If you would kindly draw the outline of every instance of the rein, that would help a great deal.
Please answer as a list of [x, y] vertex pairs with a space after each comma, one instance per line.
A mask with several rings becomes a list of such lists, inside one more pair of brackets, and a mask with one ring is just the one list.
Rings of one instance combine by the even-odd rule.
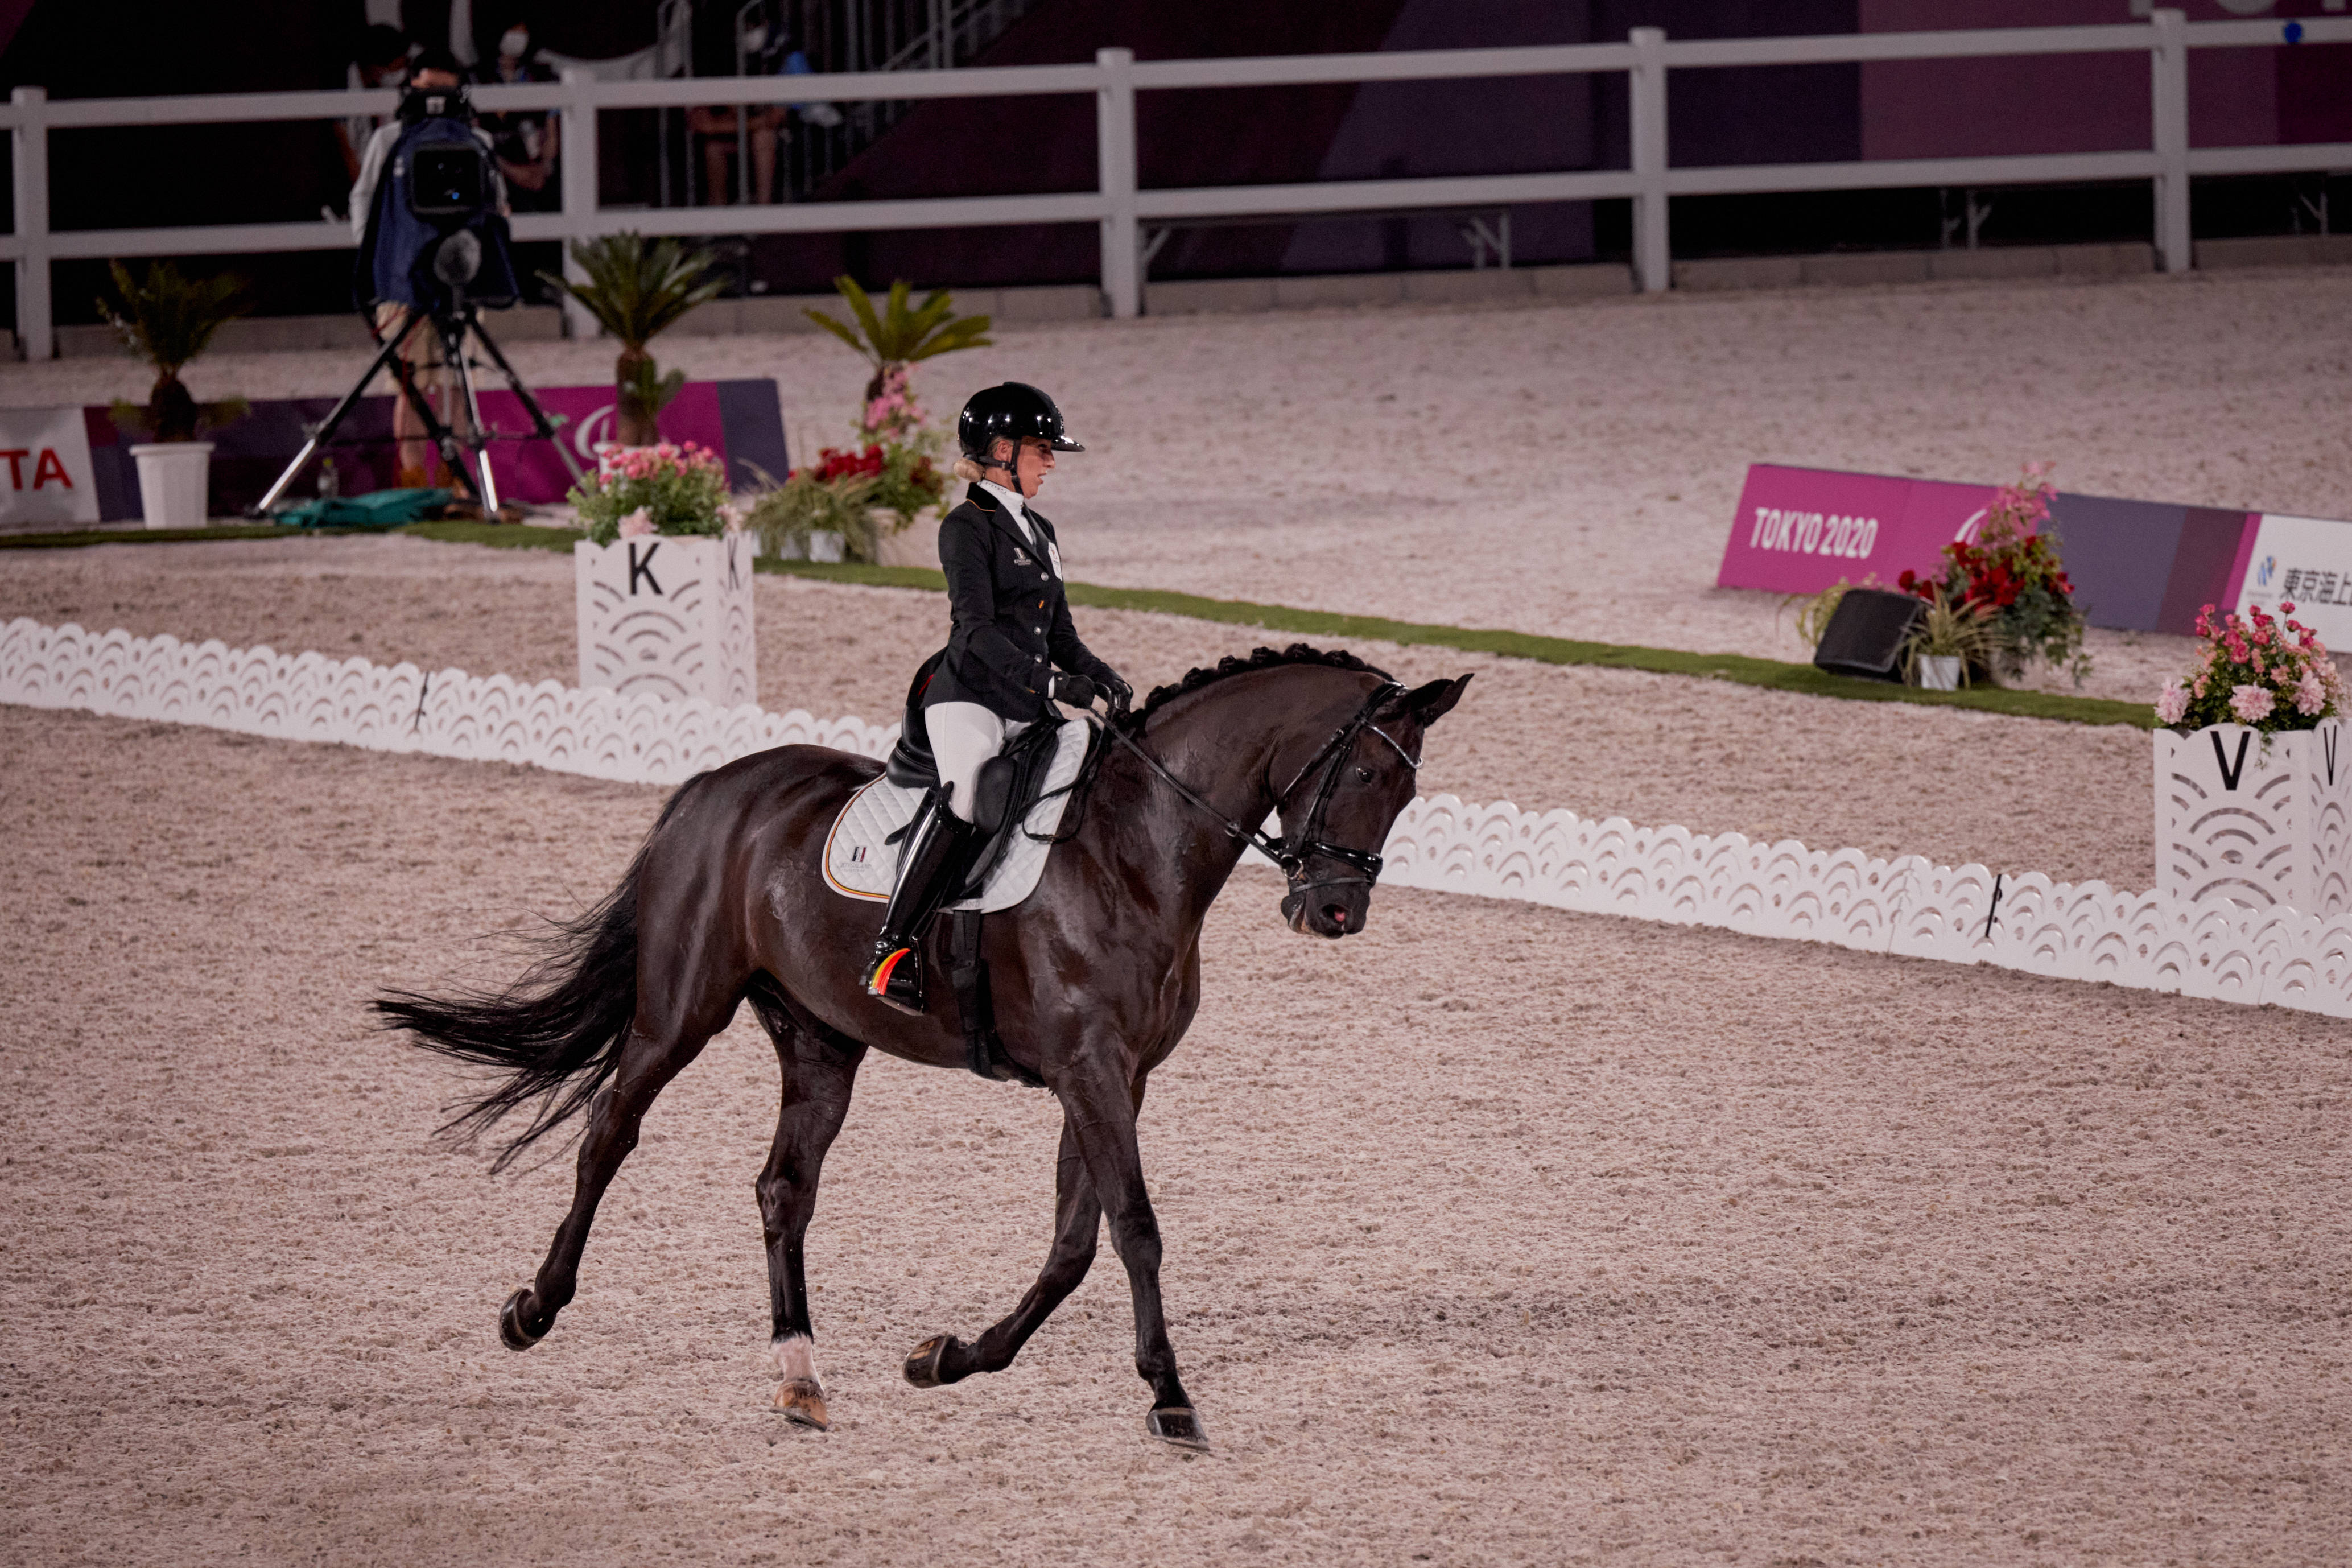
[[1318, 764], [1325, 768], [1314, 805], [1295, 834], [1284, 841], [1230, 818], [1182, 782], [1115, 723], [1103, 724], [1103, 730], [1132, 753], [1184, 801], [1220, 825], [1230, 838], [1256, 848], [1296, 883], [1308, 861], [1318, 858], [1340, 862], [1361, 873], [1360, 878], [1325, 879], [1294, 889], [1293, 897], [1318, 888], [1352, 880], [1376, 881], [1384, 864], [1381, 856], [1322, 840], [1324, 820], [1337, 790], [1340, 771], [1352, 742], [1367, 730], [1387, 743], [1416, 772], [1421, 762], [1370, 721], [1378, 707], [1406, 689], [1396, 682], [1385, 682], [1369, 697], [1363, 706], [1313, 754], [1275, 800], [1277, 813]]

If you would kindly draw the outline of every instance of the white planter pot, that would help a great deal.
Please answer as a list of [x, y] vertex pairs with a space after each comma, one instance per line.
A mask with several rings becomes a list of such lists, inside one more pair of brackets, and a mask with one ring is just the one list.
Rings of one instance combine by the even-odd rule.
[[1963, 660], [1959, 656], [1940, 656], [1922, 655], [1917, 661], [1918, 681], [1921, 689], [1948, 691], [1959, 689]]
[[819, 563], [841, 563], [845, 557], [845, 541], [842, 532], [827, 530], [811, 530], [808, 535], [807, 560]]
[[184, 529], [206, 527], [208, 521], [208, 477], [213, 444], [204, 442], [135, 444], [131, 448], [137, 468], [145, 525], [150, 529]]
[[580, 684], [681, 700], [698, 697], [722, 708], [757, 702], [757, 679], [751, 540], [745, 533], [734, 532], [718, 536], [640, 536], [601, 547], [583, 540], [574, 546]]
[[2153, 732], [2158, 889], [2168, 895], [2196, 900], [2224, 899], [2256, 909], [2288, 906], [2304, 914], [2331, 916], [2352, 910], [2352, 748], [2344, 721], [2330, 720], [2313, 731], [2269, 735], [2235, 724], [2215, 725], [2183, 735], [2162, 728]]

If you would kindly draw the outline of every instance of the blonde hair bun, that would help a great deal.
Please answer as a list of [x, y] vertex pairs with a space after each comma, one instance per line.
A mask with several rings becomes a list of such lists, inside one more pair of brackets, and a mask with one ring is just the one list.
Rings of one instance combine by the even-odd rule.
[[955, 477], [968, 482], [978, 482], [983, 478], [983, 470], [978, 463], [969, 457], [959, 457], [954, 463], [951, 470]]

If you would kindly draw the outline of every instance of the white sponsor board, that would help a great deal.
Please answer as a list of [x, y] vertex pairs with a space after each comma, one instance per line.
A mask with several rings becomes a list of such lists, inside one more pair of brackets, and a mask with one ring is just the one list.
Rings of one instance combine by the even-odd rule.
[[0, 409], [0, 531], [22, 531], [70, 523], [96, 523], [100, 517], [84, 413], [79, 406], [60, 409]]
[[2294, 604], [2294, 619], [2314, 630], [2331, 649], [2352, 650], [2352, 522], [2263, 513], [2256, 529], [2236, 607], [2241, 616], [2256, 605], [2275, 616], [2282, 603]]

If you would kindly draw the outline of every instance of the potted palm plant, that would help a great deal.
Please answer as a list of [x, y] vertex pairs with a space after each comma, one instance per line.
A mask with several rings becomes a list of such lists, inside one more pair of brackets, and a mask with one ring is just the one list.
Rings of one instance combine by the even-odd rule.
[[110, 410], [119, 429], [147, 439], [131, 447], [140, 479], [143, 516], [149, 529], [203, 527], [208, 521], [210, 443], [199, 439], [205, 431], [243, 416], [250, 407], [241, 396], [198, 404], [180, 378], [180, 372], [203, 353], [222, 325], [244, 313], [244, 281], [230, 274], [200, 280], [184, 277], [170, 261], [155, 261], [138, 280], [120, 260], [109, 263], [117, 299], [100, 298], [97, 308], [131, 352], [156, 372], [145, 405], [118, 398]]
[[[807, 537], [811, 552], [835, 534], [852, 558], [905, 566], [936, 563], [929, 536], [912, 531], [917, 519], [945, 505], [949, 470], [937, 460], [947, 447], [944, 433], [929, 425], [910, 384], [912, 363], [990, 343], [988, 315], [955, 316], [950, 291], [934, 289], [917, 306], [906, 280], [895, 280], [880, 306], [845, 274], [834, 282], [853, 315], [851, 324], [813, 309], [803, 313], [860, 353], [873, 370], [860, 404], [856, 448], [822, 453], [816, 476], [796, 470], [782, 494], [773, 494], [761, 514], [768, 531], [797, 530]], [[858, 488], [854, 501], [864, 509], [863, 521], [847, 528], [822, 514], [842, 501], [842, 486], [854, 482]]]
[[[984, 314], [954, 319], [951, 297], [948, 289], [932, 289], [919, 306], [909, 306], [911, 288], [904, 279], [894, 281], [878, 313], [869, 295], [851, 278], [844, 274], [833, 281], [855, 317], [855, 327], [812, 308], [803, 312], [860, 353], [874, 367], [861, 405], [868, 410], [889, 391], [890, 372], [904, 372], [911, 363], [945, 353], [993, 343], [987, 334], [992, 320]], [[904, 393], [905, 375], [899, 374], [898, 391]]]
[[570, 254], [586, 276], [582, 283], [542, 270], [539, 277], [579, 302], [622, 347], [615, 363], [614, 440], [624, 447], [649, 447], [660, 441], [656, 416], [685, 384], [682, 370], [662, 376], [647, 347], [651, 340], [723, 289], [726, 280], [709, 277], [715, 257], [707, 248], [689, 253], [678, 240], [666, 237], [648, 243], [639, 234], [624, 233], [572, 245]]

